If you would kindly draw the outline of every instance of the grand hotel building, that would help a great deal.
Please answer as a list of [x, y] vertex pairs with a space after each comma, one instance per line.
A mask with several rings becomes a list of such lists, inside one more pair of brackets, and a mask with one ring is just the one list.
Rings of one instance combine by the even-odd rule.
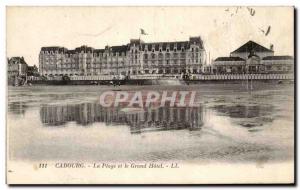
[[190, 37], [188, 41], [166, 42], [146, 43], [139, 39], [131, 39], [129, 44], [118, 46], [107, 46], [103, 49], [95, 49], [91, 47], [85, 46], [78, 47], [73, 50], [69, 50], [63, 47], [42, 47], [39, 56], [39, 70], [41, 75], [46, 76], [60, 76], [65, 75], [69, 76], [106, 75], [115, 75], [158, 74], [169, 74], [192, 73], [200, 73], [205, 60], [205, 51], [201, 37]]

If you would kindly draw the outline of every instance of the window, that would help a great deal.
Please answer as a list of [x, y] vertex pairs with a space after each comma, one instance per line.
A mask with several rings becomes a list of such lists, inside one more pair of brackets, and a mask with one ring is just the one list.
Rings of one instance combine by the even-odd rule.
[[159, 59], [163, 59], [163, 53], [159, 53], [158, 55]]
[[166, 53], [166, 59], [170, 59], [170, 53]]
[[151, 55], [152, 59], [155, 59], [155, 54], [153, 52]]
[[144, 59], [148, 59], [148, 54], [144, 54]]
[[185, 58], [185, 53], [183, 51], [181, 54], [181, 58]]

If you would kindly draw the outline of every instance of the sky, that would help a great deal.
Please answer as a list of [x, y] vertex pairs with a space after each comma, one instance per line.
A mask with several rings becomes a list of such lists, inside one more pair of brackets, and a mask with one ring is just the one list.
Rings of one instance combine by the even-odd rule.
[[[250, 40], [254, 41], [268, 48], [273, 44], [275, 55], [293, 55], [294, 51], [294, 11], [293, 7], [179, 7], [57, 7], [7, 7], [6, 12], [6, 48], [7, 57], [18, 56], [23, 56], [29, 65], [38, 65], [38, 57], [41, 47], [48, 46], [62, 46], [69, 49], [73, 49], [82, 45], [87, 45], [99, 49], [103, 48], [107, 45], [124, 45], [129, 43], [130, 39], [138, 39], [139, 37], [146, 42], [151, 42], [186, 41], [192, 36], [201, 36], [206, 50], [207, 57], [214, 59], [221, 56], [229, 56], [230, 53], [245, 43]], [[148, 35], [144, 35], [140, 36], [140, 28], [144, 29]], [[266, 32], [270, 26], [270, 30], [266, 36]]]

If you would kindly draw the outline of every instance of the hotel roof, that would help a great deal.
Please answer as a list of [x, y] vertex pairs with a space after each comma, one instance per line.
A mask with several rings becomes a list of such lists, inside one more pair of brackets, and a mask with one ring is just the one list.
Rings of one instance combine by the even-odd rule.
[[56, 46], [51, 46], [47, 47], [43, 47], [42, 46], [41, 51], [54, 51], [52, 52], [56, 51], [63, 52], [68, 51], [68, 49], [64, 47]]
[[110, 47], [112, 52], [120, 52], [118, 53], [122, 52], [126, 52], [128, 50], [128, 46], [126, 45], [122, 45], [120, 46], [112, 46]]
[[177, 50], [181, 50], [182, 48], [187, 49], [191, 46], [189, 46], [189, 41], [179, 41], [177, 42], [162, 42], [146, 43], [142, 44], [141, 48], [143, 52], [143, 49], [144, 51], [146, 46], [147, 46], [149, 51], [151, 51], [153, 49], [156, 51], [158, 51], [161, 47], [162, 51], [166, 51], [166, 50], [168, 46], [169, 50], [173, 50], [176, 47]]

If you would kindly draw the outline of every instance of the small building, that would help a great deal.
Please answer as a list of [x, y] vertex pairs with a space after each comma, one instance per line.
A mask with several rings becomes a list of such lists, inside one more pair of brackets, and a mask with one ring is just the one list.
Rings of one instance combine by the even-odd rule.
[[8, 62], [8, 77], [22, 76], [26, 76], [27, 72], [27, 64], [24, 59], [23, 57], [12, 57], [7, 60]]
[[246, 64], [245, 60], [243, 58], [237, 57], [219, 57], [214, 61], [213, 72], [214, 73], [222, 74], [231, 73], [235, 73], [235, 74], [239, 73], [243, 73], [245, 72]]
[[262, 59], [262, 62], [265, 67], [265, 71], [268, 73], [279, 73], [294, 72], [294, 60], [292, 56], [267, 56]]
[[28, 66], [27, 69], [27, 76], [39, 76], [38, 68], [35, 64], [34, 66]]
[[26, 81], [27, 71], [27, 64], [24, 59], [23, 57], [12, 57], [7, 59], [7, 70], [8, 84], [11, 84], [18, 85], [23, 82]]
[[294, 60], [292, 56], [275, 56], [274, 54], [273, 45], [271, 45], [269, 49], [253, 41], [249, 41], [234, 51], [230, 53], [230, 57], [219, 57], [213, 61], [212, 68], [212, 73], [215, 74], [246, 74], [244, 73], [254, 74], [261, 73], [259, 74], [270, 73], [289, 73], [293, 72], [294, 68]]

